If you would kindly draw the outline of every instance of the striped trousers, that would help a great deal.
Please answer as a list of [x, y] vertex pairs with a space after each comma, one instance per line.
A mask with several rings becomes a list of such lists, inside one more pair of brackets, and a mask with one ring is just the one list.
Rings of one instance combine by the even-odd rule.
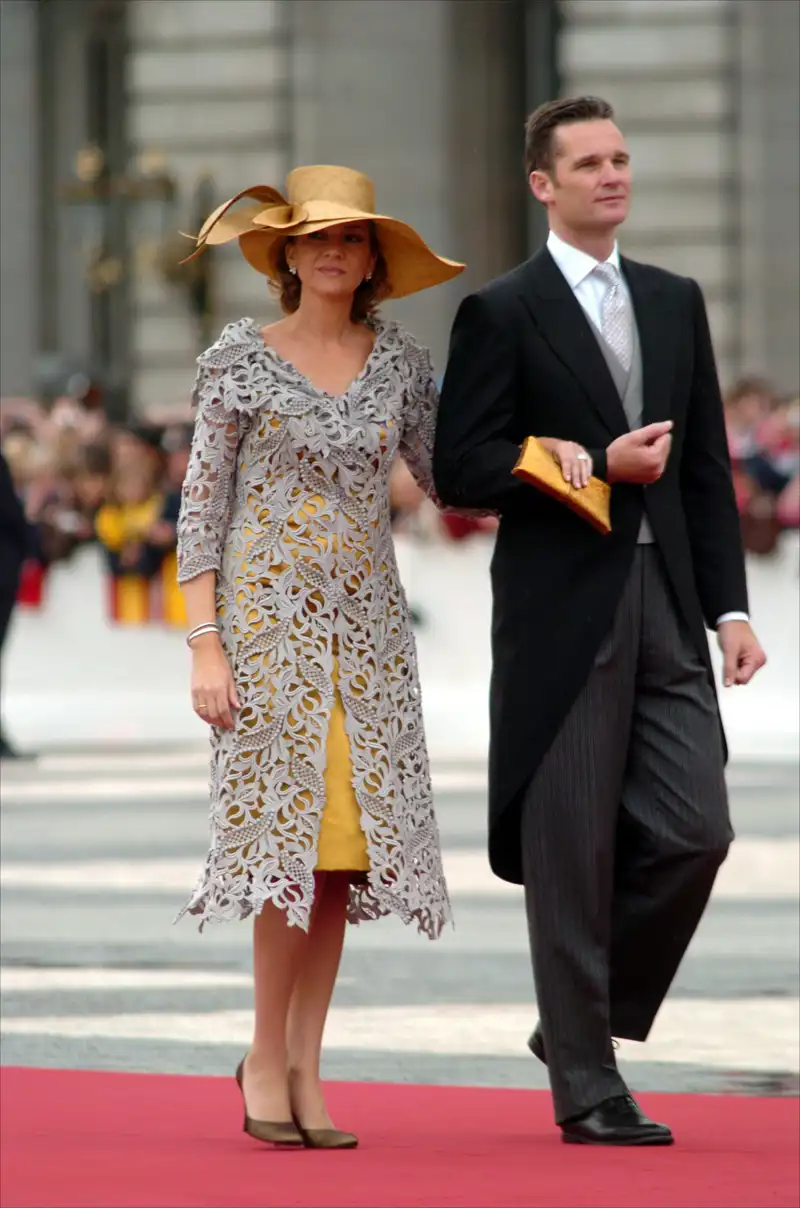
[[535, 984], [557, 1122], [579, 1114], [627, 1089], [615, 1065], [612, 1035], [644, 1041], [703, 912], [733, 836], [729, 817], [721, 730], [714, 694], [704, 665], [679, 616], [655, 545], [639, 545], [610, 631], [597, 656], [588, 679], [526, 791], [520, 824], [526, 907]]

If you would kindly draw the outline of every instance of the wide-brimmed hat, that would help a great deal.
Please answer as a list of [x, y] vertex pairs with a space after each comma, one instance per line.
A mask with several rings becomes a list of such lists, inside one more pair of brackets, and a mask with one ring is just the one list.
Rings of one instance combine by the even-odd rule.
[[[238, 240], [244, 256], [253, 267], [273, 280], [279, 279], [275, 253], [277, 242], [288, 237], [309, 234], [333, 226], [360, 220], [372, 221], [388, 273], [387, 297], [398, 298], [440, 284], [458, 275], [466, 266], [436, 255], [412, 227], [394, 218], [376, 213], [373, 184], [366, 176], [350, 168], [334, 166], [308, 166], [295, 169], [287, 177], [285, 198], [270, 186], [254, 186], [242, 191], [219, 207], [207, 218], [196, 238], [196, 249], [186, 260], [192, 260], [207, 248]], [[251, 198], [251, 203], [233, 210], [236, 202]]]

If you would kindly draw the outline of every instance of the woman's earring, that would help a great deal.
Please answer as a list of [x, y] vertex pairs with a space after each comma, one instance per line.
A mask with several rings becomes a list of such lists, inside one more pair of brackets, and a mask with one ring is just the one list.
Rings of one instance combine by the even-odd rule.
[[365, 279], [367, 282], [371, 281], [373, 274], [371, 270], [367, 272]]
[[289, 265], [289, 271], [291, 275], [296, 276], [297, 274], [297, 270], [295, 266], [291, 265], [290, 267]]

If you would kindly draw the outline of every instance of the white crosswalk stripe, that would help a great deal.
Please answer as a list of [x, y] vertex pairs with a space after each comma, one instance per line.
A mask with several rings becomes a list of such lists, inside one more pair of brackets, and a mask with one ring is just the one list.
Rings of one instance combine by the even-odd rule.
[[[163, 969], [84, 967], [61, 967], [37, 968], [12, 966], [0, 968], [0, 994], [5, 996], [25, 994], [46, 995], [55, 992], [76, 992], [99, 991], [103, 992], [235, 988], [244, 988], [249, 992], [253, 983], [252, 975], [247, 972], [173, 968]], [[352, 985], [353, 978], [339, 977], [337, 985]]]
[[[191, 889], [200, 871], [200, 862], [193, 858], [51, 862], [0, 862], [0, 884], [7, 889], [65, 890], [83, 895], [132, 891], [171, 895]], [[767, 901], [794, 900], [800, 895], [800, 840], [742, 838], [735, 843], [718, 877], [715, 894], [720, 899], [759, 899]], [[484, 851], [469, 850], [445, 850], [443, 861], [452, 897], [520, 898], [522, 890], [493, 876]]]
[[[172, 801], [204, 801], [208, 794], [208, 773], [197, 766], [197, 760], [182, 762], [176, 759], [175, 765], [152, 769], [149, 763], [130, 768], [108, 767], [108, 772], [118, 773], [92, 780], [81, 777], [69, 780], [41, 777], [28, 780], [9, 778], [3, 785], [3, 804], [8, 807], [40, 803], [48, 807], [61, 804], [81, 804], [99, 801], [112, 803], [116, 801], [129, 802], [156, 798]], [[432, 776], [434, 792], [484, 792], [487, 779], [483, 771], [466, 768], [461, 770], [435, 769]], [[161, 775], [147, 774], [159, 769]]]
[[[3, 803], [7, 805], [34, 802], [77, 802], [100, 797], [129, 800], [155, 792], [177, 800], [206, 794], [209, 753], [205, 746], [194, 746], [179, 750], [122, 751], [41, 755], [34, 767], [3, 765]], [[486, 768], [481, 760], [466, 764], [433, 764], [433, 787], [441, 792], [485, 792], [487, 784]], [[791, 777], [792, 765], [777, 769], [773, 766], [734, 766], [728, 767], [727, 778], [731, 788], [767, 789], [779, 778]]]
[[130, 989], [138, 990], [237, 987], [251, 987], [252, 979], [247, 973], [176, 969], [132, 969], [76, 967], [72, 968], [33, 968], [12, 966], [0, 968], [0, 994], [38, 993], [47, 994], [56, 991], [116, 991]]
[[[618, 1057], [624, 1062], [695, 1063], [726, 1069], [800, 1072], [800, 1005], [797, 999], [767, 1002], [761, 999], [728, 1001], [677, 999], [666, 1001], [646, 1046], [622, 1040]], [[524, 1042], [535, 1014], [535, 1004], [450, 1004], [425, 1006], [331, 1007], [324, 1042], [327, 1050], [384, 1051], [482, 1057], [526, 1057]], [[240, 1046], [249, 1044], [252, 1033], [252, 1014], [248, 1009], [191, 1013], [147, 1012], [128, 1014], [31, 1017], [1, 1017], [1, 1035], [47, 1036]]]

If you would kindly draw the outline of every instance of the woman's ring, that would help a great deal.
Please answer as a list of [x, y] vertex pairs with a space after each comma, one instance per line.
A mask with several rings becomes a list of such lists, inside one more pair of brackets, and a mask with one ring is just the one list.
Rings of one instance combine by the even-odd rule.
[[575, 455], [577, 460], [585, 461], [589, 461], [591, 460], [589, 456], [586, 452], [582, 451]]

